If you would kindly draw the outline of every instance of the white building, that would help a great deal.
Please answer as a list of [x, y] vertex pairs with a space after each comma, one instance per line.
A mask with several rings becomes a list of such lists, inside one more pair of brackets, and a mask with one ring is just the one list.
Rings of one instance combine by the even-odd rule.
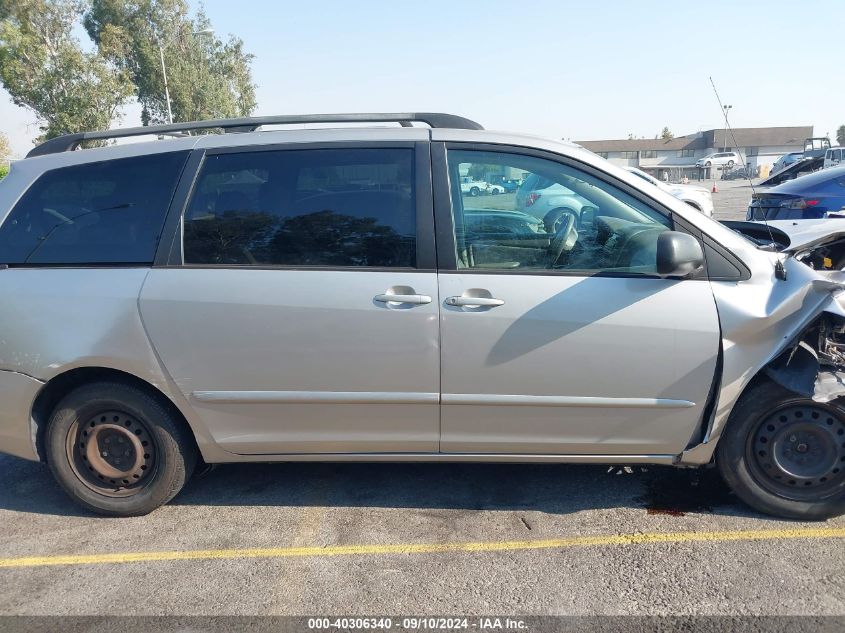
[[723, 129], [713, 129], [667, 140], [659, 139], [634, 139], [577, 141], [578, 144], [606, 158], [616, 165], [638, 167], [661, 179], [667, 170], [671, 178], [676, 181], [682, 174], [692, 178], [705, 178], [713, 176], [695, 167], [696, 160], [714, 152], [738, 151], [752, 169], [765, 164], [770, 166], [783, 154], [803, 150], [805, 139], [813, 136], [813, 126], [791, 127], [735, 128], [731, 131]]

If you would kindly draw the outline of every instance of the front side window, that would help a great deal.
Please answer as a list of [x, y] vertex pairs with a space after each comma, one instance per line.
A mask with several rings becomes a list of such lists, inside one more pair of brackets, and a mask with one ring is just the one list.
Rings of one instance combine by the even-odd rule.
[[258, 151], [212, 155], [205, 160], [184, 218], [184, 259], [186, 264], [225, 265], [358, 267], [388, 267], [409, 268], [415, 266], [416, 232], [413, 149], [333, 149]]
[[[464, 269], [511, 271], [564, 271], [589, 273], [604, 272], [651, 275], [656, 274], [656, 246], [658, 236], [672, 226], [669, 219], [620, 189], [587, 173], [554, 161], [518, 154], [482, 151], [448, 150], [448, 161], [458, 267]], [[514, 193], [468, 195], [461, 189], [461, 178], [478, 170], [481, 165], [485, 171], [496, 171], [522, 180]]]
[[29, 189], [10, 213], [0, 230], [0, 263], [12, 265], [77, 265], [132, 264], [147, 265], [153, 262], [168, 207], [187, 157], [187, 152], [166, 153], [70, 166], [46, 172]]

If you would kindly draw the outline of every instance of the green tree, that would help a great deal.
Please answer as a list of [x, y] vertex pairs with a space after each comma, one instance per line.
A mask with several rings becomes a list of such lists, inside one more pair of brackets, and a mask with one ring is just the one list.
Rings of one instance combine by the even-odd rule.
[[83, 130], [108, 128], [133, 91], [128, 75], [99, 54], [84, 51], [72, 31], [81, 18], [85, 7], [83, 0], [0, 0], [0, 80], [15, 104], [25, 107], [34, 112], [39, 122], [42, 135], [38, 140]]
[[144, 124], [167, 122], [167, 108], [159, 47], [163, 50], [174, 121], [185, 121], [250, 115], [256, 106], [255, 85], [252, 80], [250, 67], [253, 56], [245, 52], [243, 42], [232, 35], [224, 42], [213, 34], [209, 20], [201, 10], [194, 19], [190, 17], [186, 0], [92, 0], [84, 21], [85, 28], [98, 47], [101, 53], [130, 75], [135, 86], [136, 95], [142, 107], [142, 120]]
[[12, 154], [11, 147], [7, 135], [0, 131], [0, 164], [4, 163], [10, 159]]
[[668, 127], [669, 126], [665, 126], [662, 131], [660, 135], [660, 138], [667, 141], [670, 140], [674, 139], [674, 135]]
[[845, 125], [842, 125], [837, 129], [836, 138], [839, 145], [845, 145]]

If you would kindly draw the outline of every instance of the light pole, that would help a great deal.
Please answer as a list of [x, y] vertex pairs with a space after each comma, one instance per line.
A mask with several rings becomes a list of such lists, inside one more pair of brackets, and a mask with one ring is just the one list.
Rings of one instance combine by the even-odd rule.
[[[161, 66], [166, 100], [168, 119], [168, 123], [172, 124], [173, 122], [172, 110], [167, 77], [164, 55], [164, 49], [172, 43], [178, 35], [163, 44], [158, 39], [157, 44], [159, 49]], [[192, 36], [207, 35], [211, 35], [214, 33], [213, 29], [202, 29], [202, 30], [190, 33]]]
[[724, 138], [723, 151], [726, 151], [727, 145], [727, 139], [728, 117], [729, 111], [732, 107], [732, 105], [723, 105], [725, 123]]

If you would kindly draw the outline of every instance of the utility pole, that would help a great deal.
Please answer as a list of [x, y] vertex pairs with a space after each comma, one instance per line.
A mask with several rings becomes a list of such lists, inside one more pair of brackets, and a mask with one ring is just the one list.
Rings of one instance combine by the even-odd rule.
[[[173, 122], [172, 109], [166, 70], [164, 55], [164, 48], [168, 46], [176, 39], [177, 36], [173, 38], [164, 44], [161, 43], [161, 40], [157, 40], [157, 44], [160, 52], [160, 60], [163, 78], [164, 87], [168, 118], [168, 123], [172, 124]], [[213, 29], [205, 29], [191, 33], [194, 37], [198, 36], [213, 35]]]
[[165, 63], [164, 58], [163, 46], [159, 42], [158, 46], [160, 54], [160, 58], [163, 77], [164, 86], [168, 118], [168, 123], [172, 124], [173, 122], [171, 103], [169, 92]]
[[724, 138], [724, 142], [722, 150], [726, 152], [727, 144], [728, 120], [729, 111], [732, 107], [732, 105], [723, 105], [724, 115], [725, 121]]

